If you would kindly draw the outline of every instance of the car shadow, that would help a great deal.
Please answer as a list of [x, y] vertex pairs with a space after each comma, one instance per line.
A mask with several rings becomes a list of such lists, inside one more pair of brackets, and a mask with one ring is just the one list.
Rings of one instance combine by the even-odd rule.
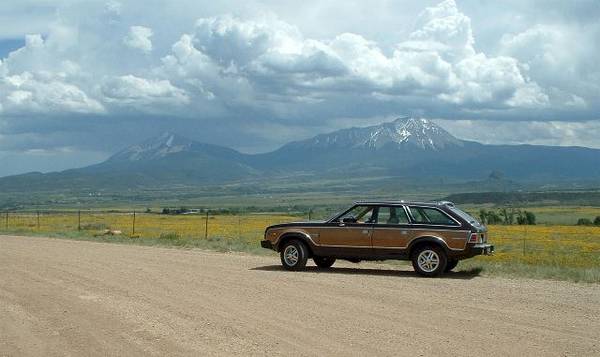
[[[419, 275], [413, 271], [405, 270], [388, 269], [384, 268], [381, 269], [365, 268], [332, 267], [327, 269], [323, 269], [313, 266], [308, 266], [303, 270], [297, 273], [301, 273], [342, 274], [359, 275], [388, 276], [407, 277], [419, 277]], [[447, 272], [436, 278], [441, 279], [472, 279], [480, 275], [482, 268], [473, 268], [472, 269]], [[263, 266], [251, 268], [248, 270], [276, 272], [288, 272], [280, 265], [266, 265], [268, 266]]]

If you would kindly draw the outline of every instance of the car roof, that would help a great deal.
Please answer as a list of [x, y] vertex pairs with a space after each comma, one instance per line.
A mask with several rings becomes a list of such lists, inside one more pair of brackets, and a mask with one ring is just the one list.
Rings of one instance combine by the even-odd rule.
[[447, 201], [436, 201], [432, 202], [418, 201], [393, 200], [360, 200], [354, 202], [354, 204], [369, 205], [414, 205], [437, 206], [445, 206], [454, 207], [454, 203]]

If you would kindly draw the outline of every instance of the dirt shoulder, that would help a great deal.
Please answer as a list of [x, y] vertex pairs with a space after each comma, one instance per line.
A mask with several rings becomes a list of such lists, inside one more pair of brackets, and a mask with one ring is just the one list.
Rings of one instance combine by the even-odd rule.
[[280, 355], [507, 355], [599, 355], [600, 348], [600, 285], [563, 282], [491, 278], [455, 273], [440, 279], [419, 278], [410, 270], [375, 264], [337, 263], [330, 272], [321, 272], [312, 266], [306, 272], [292, 273], [281, 270], [277, 258], [190, 250], [135, 246], [42, 238], [0, 236], [0, 355]]

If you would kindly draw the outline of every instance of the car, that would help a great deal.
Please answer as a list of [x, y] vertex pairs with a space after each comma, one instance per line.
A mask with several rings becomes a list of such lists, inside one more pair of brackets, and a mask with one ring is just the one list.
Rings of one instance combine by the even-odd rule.
[[324, 221], [312, 222], [296, 222], [273, 225], [266, 228], [261, 246], [280, 253], [281, 263], [285, 269], [295, 271], [304, 269], [308, 259], [312, 258], [318, 268], [326, 269], [331, 267], [338, 258], [357, 263], [363, 260], [410, 260], [416, 272], [423, 276], [433, 277], [452, 270], [456, 267], [459, 261], [479, 255], [492, 255], [495, 247], [488, 243], [487, 228], [476, 219], [449, 202], [361, 201], [357, 201], [349, 208]]

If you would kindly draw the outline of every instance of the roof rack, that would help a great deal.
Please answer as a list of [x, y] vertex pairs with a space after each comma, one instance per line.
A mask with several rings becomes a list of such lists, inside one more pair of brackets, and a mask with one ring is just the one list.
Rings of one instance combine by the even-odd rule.
[[443, 205], [445, 205], [451, 207], [455, 207], [455, 204], [453, 202], [449, 201], [439, 201], [438, 204]]
[[[441, 203], [440, 202], [424, 201], [402, 200], [357, 200], [353, 202], [355, 203], [353, 204], [366, 204], [370, 205], [385, 204], [416, 204], [437, 205], [441, 205]], [[453, 205], [450, 201], [449, 203]]]

